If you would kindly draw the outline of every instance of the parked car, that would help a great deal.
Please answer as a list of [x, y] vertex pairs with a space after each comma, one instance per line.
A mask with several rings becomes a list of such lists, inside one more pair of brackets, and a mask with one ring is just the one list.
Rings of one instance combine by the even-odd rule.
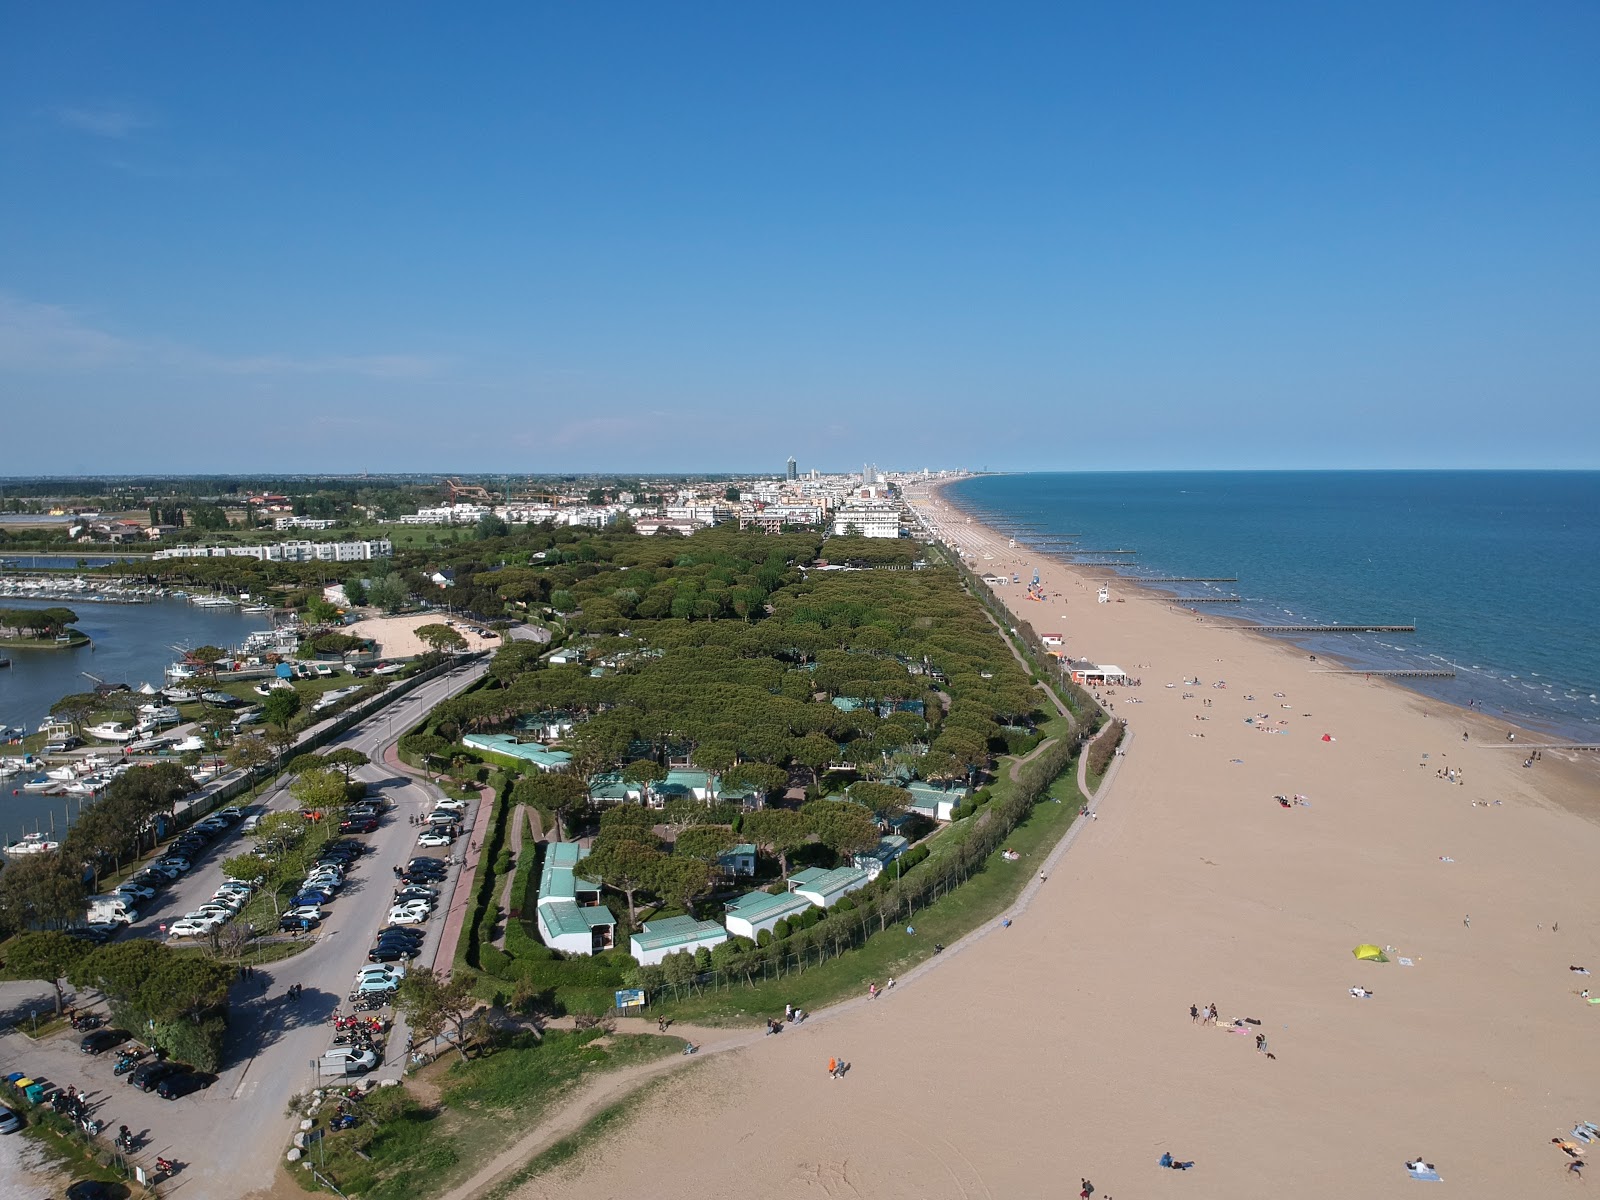
[[100, 945], [110, 941], [115, 937], [117, 930], [113, 928], [107, 928], [97, 924], [91, 924], [70, 928], [65, 931], [67, 936], [96, 945]]
[[328, 903], [333, 899], [333, 893], [329, 890], [318, 888], [304, 888], [293, 897], [291, 903], [294, 907], [307, 906], [314, 906], [319, 907]]
[[447, 797], [436, 801], [434, 806], [436, 811], [444, 810], [459, 813], [464, 813], [467, 807], [467, 801]]
[[410, 926], [384, 926], [378, 930], [377, 936], [380, 940], [391, 938], [412, 941], [417, 944], [421, 944], [426, 935], [423, 931]]
[[207, 936], [221, 923], [211, 919], [181, 919], [168, 926], [167, 933], [170, 938], [198, 937]]
[[383, 977], [374, 977], [369, 979], [358, 980], [354, 986], [352, 992], [352, 997], [381, 994], [387, 995], [399, 990], [399, 980]]
[[157, 893], [153, 888], [129, 882], [125, 882], [115, 889], [116, 893], [126, 895], [133, 899], [141, 902], [153, 899]]
[[280, 932], [308, 931], [317, 927], [322, 922], [320, 917], [295, 916], [287, 913], [280, 917], [278, 925]]
[[455, 839], [453, 834], [449, 833], [435, 832], [430, 831], [420, 834], [417, 839], [416, 844], [423, 847], [438, 847], [451, 845]]
[[80, 1052], [94, 1055], [98, 1055], [127, 1041], [132, 1036], [128, 1031], [119, 1029], [101, 1029], [90, 1033], [80, 1041]]
[[325, 1053], [320, 1062], [320, 1073], [324, 1075], [336, 1074], [358, 1074], [373, 1069], [379, 1063], [375, 1051], [350, 1047], [337, 1047]]
[[151, 1092], [160, 1081], [168, 1076], [189, 1069], [183, 1064], [170, 1061], [154, 1061], [137, 1066], [127, 1077], [129, 1083], [146, 1092]]
[[26, 1119], [21, 1113], [8, 1107], [0, 1106], [0, 1134], [8, 1134], [17, 1132], [26, 1127]]
[[235, 914], [234, 910], [219, 904], [205, 904], [194, 910], [184, 913], [182, 920], [211, 920], [221, 924], [231, 919]]
[[365, 816], [353, 815], [340, 823], [339, 829], [341, 833], [360, 834], [369, 834], [376, 831], [380, 825], [376, 816]]
[[413, 900], [422, 900], [432, 904], [437, 902], [439, 893], [436, 889], [417, 884], [406, 884], [396, 891], [394, 898], [395, 903]]
[[357, 978], [384, 977], [399, 979], [406, 974], [405, 966], [380, 965], [361, 967], [357, 973]]
[[242, 819], [244, 814], [242, 810], [234, 806], [229, 806], [218, 810], [214, 815], [230, 822]]
[[211, 1078], [188, 1069], [184, 1069], [159, 1079], [154, 1089], [157, 1095], [164, 1099], [174, 1100], [208, 1086]]
[[168, 855], [157, 861], [154, 866], [171, 870], [181, 875], [190, 870], [192, 865], [189, 859], [179, 856]]
[[391, 909], [386, 919], [392, 924], [403, 925], [414, 925], [426, 922], [431, 914], [427, 908], [406, 907]]
[[368, 958], [369, 962], [378, 963], [396, 962], [404, 959], [417, 957], [421, 952], [421, 947], [414, 944], [391, 941], [380, 941], [369, 951]]
[[286, 910], [283, 915], [302, 917], [317, 920], [323, 919], [327, 915], [319, 905], [305, 905], [303, 906], [296, 906]]

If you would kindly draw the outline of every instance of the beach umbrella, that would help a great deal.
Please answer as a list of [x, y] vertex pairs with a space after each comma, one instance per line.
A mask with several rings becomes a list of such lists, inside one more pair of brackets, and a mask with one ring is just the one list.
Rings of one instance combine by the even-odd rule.
[[1387, 962], [1388, 960], [1382, 949], [1376, 945], [1368, 944], [1362, 944], [1354, 948], [1353, 953], [1358, 960], [1380, 962]]

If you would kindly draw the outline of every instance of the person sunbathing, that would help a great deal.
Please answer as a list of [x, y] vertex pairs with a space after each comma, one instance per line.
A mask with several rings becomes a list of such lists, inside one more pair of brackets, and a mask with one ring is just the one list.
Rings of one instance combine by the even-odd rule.
[[1563, 1139], [1559, 1137], [1553, 1137], [1550, 1142], [1556, 1145], [1571, 1157], [1576, 1158], [1582, 1155], [1583, 1151], [1579, 1146], [1572, 1142]]
[[1436, 1170], [1433, 1164], [1424, 1162], [1419, 1156], [1413, 1161], [1407, 1161], [1406, 1166], [1407, 1170], [1418, 1173], [1425, 1172], [1432, 1172]]

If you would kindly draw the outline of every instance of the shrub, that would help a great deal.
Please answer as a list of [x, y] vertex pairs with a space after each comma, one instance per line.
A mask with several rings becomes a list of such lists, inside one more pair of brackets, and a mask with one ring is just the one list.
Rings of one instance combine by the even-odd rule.
[[790, 918], [785, 917], [778, 920], [773, 927], [772, 932], [773, 939], [781, 940], [790, 936], [792, 929]]
[[1119, 720], [1112, 721], [1094, 742], [1089, 747], [1087, 758], [1087, 771], [1096, 778], [1103, 776], [1111, 764], [1117, 747], [1121, 742], [1125, 725]]
[[757, 945], [762, 948], [769, 946], [773, 940], [773, 934], [771, 930], [767, 929], [758, 930], [757, 939]]

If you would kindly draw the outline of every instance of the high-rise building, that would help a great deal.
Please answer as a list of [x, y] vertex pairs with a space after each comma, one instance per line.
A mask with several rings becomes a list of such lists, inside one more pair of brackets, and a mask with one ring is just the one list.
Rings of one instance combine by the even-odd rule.
[[786, 469], [786, 479], [791, 482], [796, 481], [798, 476], [797, 460], [791, 455], [787, 460]]

